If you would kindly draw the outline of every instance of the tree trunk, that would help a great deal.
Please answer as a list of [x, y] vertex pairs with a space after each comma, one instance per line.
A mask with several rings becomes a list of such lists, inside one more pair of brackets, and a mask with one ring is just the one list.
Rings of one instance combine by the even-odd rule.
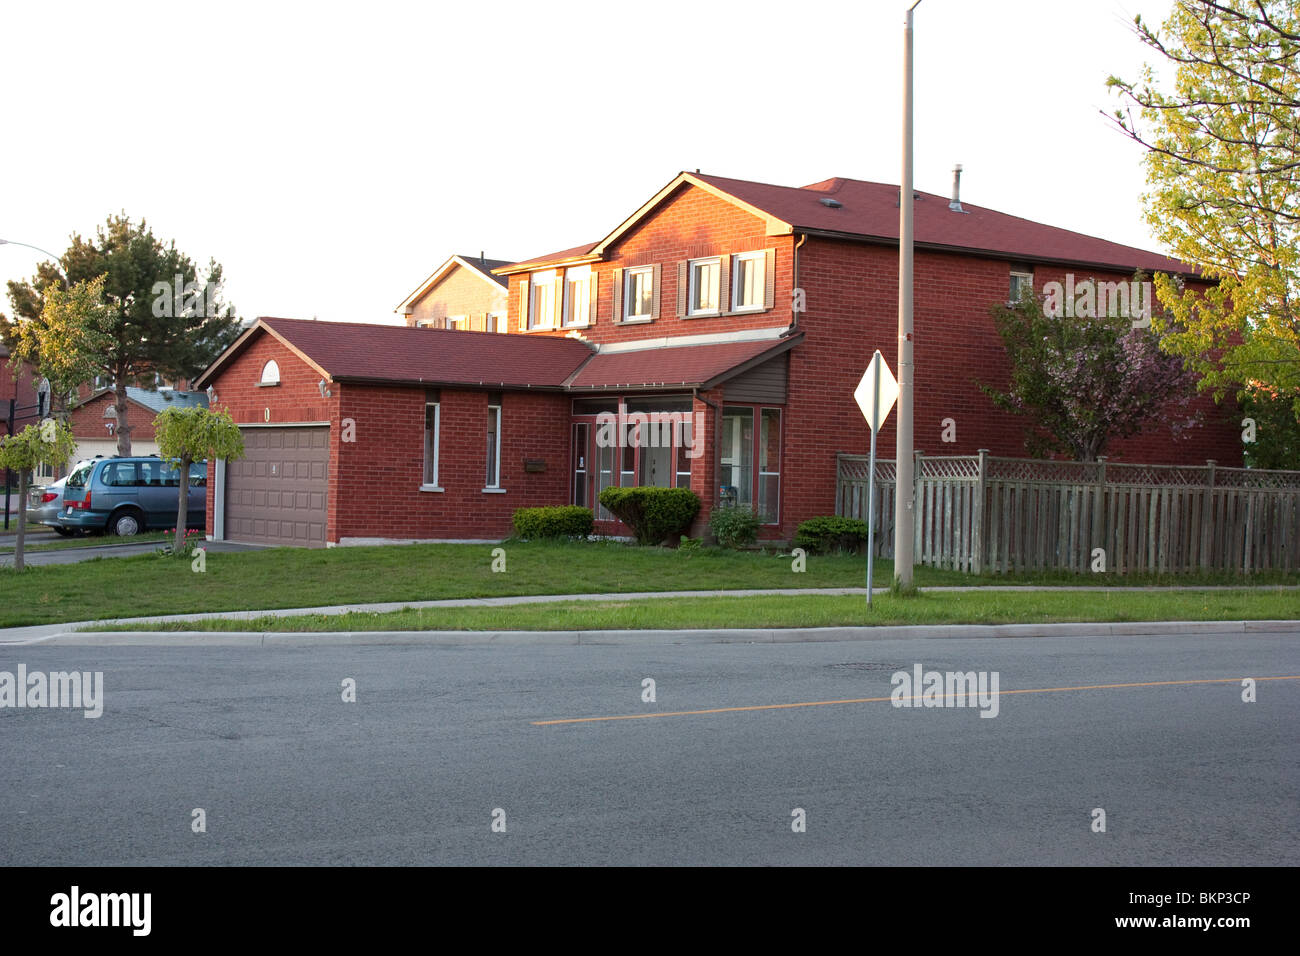
[[190, 458], [182, 458], [180, 467], [179, 494], [178, 510], [173, 551], [175, 555], [180, 556], [187, 526], [188, 510], [188, 478], [191, 462]]
[[26, 524], [27, 491], [29, 482], [27, 469], [19, 470], [18, 491], [19, 510], [17, 520], [17, 529], [15, 546], [14, 569], [21, 572], [24, 568], [24, 551]]
[[126, 457], [132, 454], [130, 428], [128, 419], [129, 413], [125, 381], [125, 376], [119, 374], [114, 385], [114, 409], [117, 417], [115, 428], [118, 441], [118, 455]]

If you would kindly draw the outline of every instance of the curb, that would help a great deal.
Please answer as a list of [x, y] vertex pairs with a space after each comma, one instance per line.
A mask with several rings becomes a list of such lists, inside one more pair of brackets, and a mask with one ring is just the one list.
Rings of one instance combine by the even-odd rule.
[[542, 631], [374, 631], [352, 632], [230, 632], [208, 631], [170, 632], [129, 631], [107, 632], [64, 632], [1, 646], [8, 647], [57, 646], [107, 647], [124, 646], [288, 648], [292, 647], [398, 645], [435, 646], [615, 646], [694, 644], [843, 642], [918, 639], [983, 639], [1106, 636], [1110, 637], [1221, 634], [1225, 635], [1267, 632], [1300, 634], [1300, 620], [1275, 621], [1076, 623], [983, 625], [938, 625], [756, 629]]

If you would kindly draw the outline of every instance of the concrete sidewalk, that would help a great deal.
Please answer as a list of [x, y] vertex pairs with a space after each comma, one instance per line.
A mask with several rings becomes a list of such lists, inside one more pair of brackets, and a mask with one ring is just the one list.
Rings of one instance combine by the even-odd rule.
[[[0, 646], [40, 642], [82, 633], [88, 638], [96, 626], [190, 622], [214, 619], [236, 620], [307, 615], [339, 615], [347, 613], [384, 613], [409, 609], [510, 606], [577, 601], [589, 602], [684, 598], [821, 595], [826, 596], [858, 595], [865, 598], [866, 588], [721, 590], [538, 595], [353, 604], [304, 608], [231, 611], [61, 623], [0, 630]], [[689, 634], [721, 633], [743, 641], [778, 639], [770, 635], [788, 635], [798, 632], [867, 632], [879, 637], [881, 631], [910, 631], [911, 627], [884, 627], [785, 629], [744, 629], [717, 631], [665, 631], [415, 632], [313, 632], [317, 635], [346, 635], [348, 643], [370, 643], [364, 635], [404, 635], [400, 643], [438, 643], [438, 635], [474, 635], [470, 638], [447, 643], [503, 643], [515, 635], [539, 635], [528, 640], [533, 643], [593, 643], [590, 634]], [[314, 636], [305, 632], [152, 632], [145, 630], [101, 633], [103, 643], [114, 643], [114, 636], [158, 634], [160, 644], [220, 643], [220, 637], [239, 638], [226, 643], [249, 643], [251, 635], [270, 637], [273, 643], [287, 647], [284, 637], [307, 638]], [[1186, 591], [1243, 590], [1238, 587], [1087, 587], [1083, 586], [1039, 587], [1016, 585], [980, 587], [955, 586], [925, 588], [926, 592], [960, 593], [978, 591], [1034, 592], [1039, 591], [1085, 592]], [[990, 632], [979, 636], [1023, 636], [1007, 628], [1028, 628], [1042, 634], [1044, 628], [1107, 628], [1150, 627], [1156, 624], [1101, 624], [1082, 623], [1050, 625], [920, 625], [915, 627], [932, 630], [982, 628]], [[1226, 622], [1179, 622], [1181, 627], [1209, 626], [1228, 627]], [[1300, 590], [1300, 586], [1273, 586], [1266, 589]], [[887, 588], [875, 588], [873, 594], [889, 593]], [[211, 640], [200, 642], [195, 635], [205, 635]], [[416, 639], [421, 634], [431, 635], [426, 639]]]

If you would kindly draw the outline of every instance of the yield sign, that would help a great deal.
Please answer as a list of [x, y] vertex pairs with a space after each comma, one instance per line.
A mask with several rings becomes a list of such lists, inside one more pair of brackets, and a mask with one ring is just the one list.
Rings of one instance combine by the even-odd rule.
[[867, 368], [854, 393], [854, 398], [862, 411], [873, 433], [878, 431], [892, 408], [899, 393], [898, 383], [886, 363], [880, 351], [876, 350]]

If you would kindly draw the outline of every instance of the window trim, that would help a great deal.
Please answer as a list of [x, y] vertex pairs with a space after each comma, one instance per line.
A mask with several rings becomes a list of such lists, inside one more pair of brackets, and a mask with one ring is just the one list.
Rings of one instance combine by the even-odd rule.
[[1017, 279], [1027, 280], [1032, 293], [1034, 285], [1034, 275], [1032, 271], [1025, 271], [1013, 268], [1009, 272], [1008, 305], [1015, 305], [1018, 301], [1018, 297], [1011, 294], [1010, 284]]
[[485, 475], [485, 482], [483, 490], [486, 493], [499, 493], [505, 490], [501, 485], [501, 445], [502, 405], [499, 401], [488, 403], [489, 415], [495, 410], [494, 436], [494, 447], [490, 448], [492, 455], [490, 464], [494, 467], [495, 475]]
[[[269, 387], [278, 386], [281, 382], [281, 371], [277, 360], [271, 358], [266, 361], [262, 367], [257, 385], [260, 387]], [[268, 378], [268, 371], [274, 366], [274, 379]]]
[[[743, 314], [766, 311], [766, 265], [767, 255], [766, 250], [737, 253], [732, 256], [731, 299], [729, 305], [731, 313]], [[743, 262], [757, 262], [759, 270], [758, 276], [759, 280], [756, 284], [757, 301], [752, 304], [743, 305], [739, 303], [741, 288], [739, 280], [740, 267]]]
[[[625, 268], [623, 279], [624, 284], [623, 295], [623, 314], [619, 321], [623, 324], [641, 324], [654, 321], [654, 288], [655, 268], [652, 264]], [[632, 293], [634, 277], [647, 275], [650, 293], [649, 311], [633, 315], [630, 311], [630, 307], [633, 301]]]
[[[556, 324], [554, 286], [558, 270], [552, 269], [539, 272], [531, 273], [528, 281], [529, 291], [529, 299], [527, 312], [525, 318], [525, 327], [527, 331], [542, 330], [549, 330], [557, 328]], [[550, 287], [547, 295], [550, 299], [550, 314], [545, 324], [538, 322], [537, 310], [543, 301], [537, 290], [541, 287]]]
[[440, 397], [434, 401], [426, 400], [424, 404], [425, 414], [425, 429], [426, 436], [428, 429], [428, 410], [431, 405], [434, 410], [433, 433], [433, 459], [432, 482], [425, 480], [428, 476], [428, 456], [426, 447], [422, 469], [420, 491], [440, 492], [444, 490], [440, 485]]
[[[686, 318], [717, 316], [722, 314], [721, 291], [722, 256], [709, 256], [687, 260], [687, 277], [688, 281]], [[707, 309], [697, 309], [693, 307], [697, 299], [697, 267], [709, 264], [714, 265], [716, 277], [713, 292], [715, 307]]]
[[[592, 325], [590, 318], [591, 295], [595, 274], [589, 265], [569, 267], [565, 269], [559, 328], [565, 329], [586, 328]], [[573, 311], [572, 288], [577, 281], [583, 281], [585, 289], [585, 295], [581, 305], [582, 320], [570, 322], [569, 317]]]

